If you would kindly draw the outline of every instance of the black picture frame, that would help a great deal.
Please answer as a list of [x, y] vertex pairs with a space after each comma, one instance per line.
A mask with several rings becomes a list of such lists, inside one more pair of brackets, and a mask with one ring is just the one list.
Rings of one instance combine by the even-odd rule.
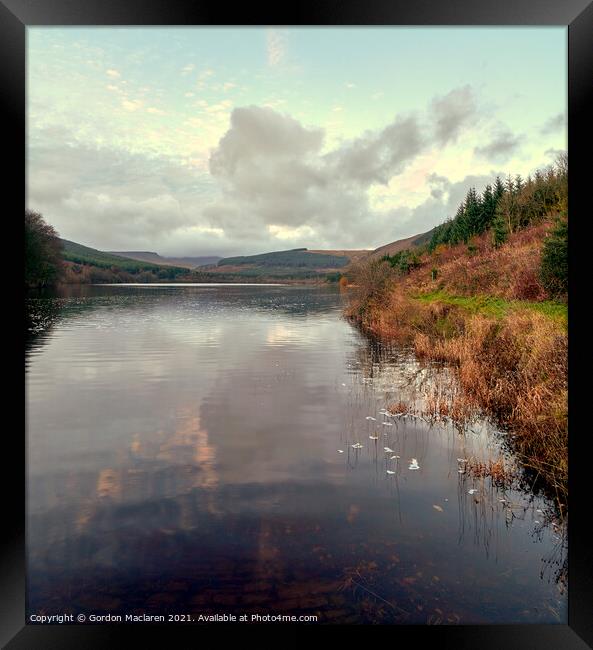
[[[593, 130], [589, 116], [593, 91], [593, 4], [588, 0], [459, 0], [444, 3], [437, 0], [382, 0], [362, 3], [355, 0], [291, 3], [272, 11], [250, 5], [224, 5], [210, 1], [174, 0], [18, 0], [0, 0], [0, 102], [5, 110], [4, 151], [13, 180], [4, 182], [3, 195], [15, 204], [4, 221], [21, 210], [25, 192], [25, 64], [26, 26], [42, 25], [500, 25], [568, 25], [569, 97], [568, 130], [571, 165], [569, 193], [572, 213], [585, 217], [586, 170], [591, 167], [584, 155]], [[0, 555], [0, 643], [9, 650], [47, 648], [99, 648], [132, 644], [150, 647], [185, 647], [226, 637], [226, 632], [239, 631], [245, 641], [266, 632], [287, 633], [286, 625], [252, 625], [232, 628], [219, 623], [200, 627], [169, 624], [162, 626], [25, 625], [24, 470], [24, 428], [10, 427], [4, 430], [3, 474], [7, 483], [5, 490], [5, 526]], [[593, 647], [593, 597], [592, 547], [586, 535], [589, 511], [586, 480], [588, 463], [585, 447], [589, 431], [576, 425], [582, 391], [575, 377], [586, 344], [579, 334], [577, 307], [571, 303], [569, 318], [569, 345], [571, 433], [569, 447], [570, 462], [569, 581], [569, 625], [460, 626], [456, 627], [402, 626], [390, 629], [390, 643], [438, 643], [440, 647], [470, 648], [577, 649]], [[574, 235], [582, 227], [573, 219], [569, 234], [571, 293], [578, 296], [575, 286], [580, 280], [575, 268], [579, 260], [587, 259], [583, 239]], [[325, 639], [340, 633], [340, 628], [329, 626], [299, 626], [297, 635]], [[356, 642], [356, 634], [374, 635], [374, 628], [348, 627], [348, 637]], [[23, 368], [20, 347], [8, 341], [5, 345], [15, 352], [15, 366]], [[18, 250], [22, 235], [17, 227], [9, 239]], [[20, 340], [22, 327], [17, 318], [14, 322], [13, 342]], [[15, 281], [14, 302], [23, 298]], [[25, 383], [11, 381], [16, 393]]]

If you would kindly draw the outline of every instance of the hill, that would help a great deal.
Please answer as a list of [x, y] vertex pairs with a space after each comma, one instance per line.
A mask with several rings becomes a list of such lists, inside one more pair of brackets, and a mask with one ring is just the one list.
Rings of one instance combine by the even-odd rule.
[[109, 254], [134, 260], [146, 262], [163, 266], [173, 266], [191, 269], [201, 266], [215, 264], [222, 259], [220, 256], [201, 256], [191, 257], [193, 256], [178, 257], [162, 256], [155, 252], [143, 251], [108, 251]]
[[62, 258], [65, 266], [64, 281], [68, 283], [105, 282], [131, 282], [138, 281], [145, 282], [176, 279], [188, 273], [188, 268], [159, 265], [123, 257], [108, 253], [67, 240], [61, 238], [62, 250]]
[[217, 266], [250, 266], [284, 268], [288, 267], [301, 269], [305, 268], [310, 269], [330, 269], [334, 270], [346, 266], [350, 260], [346, 255], [334, 255], [323, 252], [312, 252], [305, 248], [278, 251], [254, 255], [223, 258], [218, 262]]
[[391, 256], [404, 250], [411, 248], [420, 246], [426, 243], [431, 239], [434, 229], [430, 229], [432, 230], [393, 242], [379, 247], [370, 253], [370, 257], [381, 257], [385, 255]]
[[343, 271], [351, 262], [367, 255], [369, 251], [361, 250], [310, 250], [306, 248], [270, 252], [253, 255], [224, 258], [219, 260], [217, 264], [194, 269], [194, 273], [198, 273], [204, 277], [208, 276], [209, 281], [215, 281], [218, 276], [222, 277], [245, 278], [262, 281], [274, 280], [285, 281], [306, 281], [311, 282], [330, 279], [337, 281]]

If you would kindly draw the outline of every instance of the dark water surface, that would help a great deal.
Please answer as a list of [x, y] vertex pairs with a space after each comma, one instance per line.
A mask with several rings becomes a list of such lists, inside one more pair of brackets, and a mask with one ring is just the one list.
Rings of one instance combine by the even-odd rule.
[[[567, 606], [558, 571], [563, 561], [563, 529], [549, 525], [545, 498], [522, 491], [501, 489], [458, 472], [458, 457], [488, 457], [501, 438], [484, 422], [465, 433], [412, 418], [391, 419], [378, 411], [408, 397], [421, 369], [411, 352], [370, 341], [343, 319], [340, 293], [330, 288], [243, 286], [159, 287], [155, 286], [72, 287], [68, 294], [29, 301], [30, 333], [27, 356], [28, 491], [28, 613], [272, 613], [318, 613], [320, 622], [466, 623], [567, 622]], [[420, 469], [408, 469], [414, 457]]]

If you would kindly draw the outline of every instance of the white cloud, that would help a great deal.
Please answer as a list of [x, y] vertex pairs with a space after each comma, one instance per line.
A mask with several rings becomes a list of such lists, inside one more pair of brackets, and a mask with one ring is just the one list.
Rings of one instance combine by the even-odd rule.
[[112, 78], [120, 78], [121, 76], [120, 72], [118, 70], [114, 69], [107, 69], [106, 72], [107, 75]]
[[122, 102], [122, 107], [128, 111], [133, 112], [137, 110], [143, 106], [143, 102], [139, 100], [135, 100], [123, 99]]
[[266, 31], [267, 51], [267, 57], [268, 65], [275, 67], [280, 65], [284, 61], [286, 54], [286, 40], [284, 35], [279, 31], [275, 29], [269, 29]]

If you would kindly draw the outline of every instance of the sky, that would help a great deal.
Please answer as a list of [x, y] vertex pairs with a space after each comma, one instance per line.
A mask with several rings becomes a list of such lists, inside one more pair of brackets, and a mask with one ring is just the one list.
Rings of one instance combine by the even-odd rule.
[[498, 175], [526, 175], [552, 163], [557, 153], [567, 149], [567, 27], [497, 28], [406, 27], [294, 28], [266, 27], [83, 28], [27, 27], [27, 207], [42, 213], [64, 238], [102, 250], [154, 251], [164, 255], [237, 255], [301, 247], [313, 249], [358, 249], [375, 247], [426, 231], [453, 215], [470, 186], [480, 191]]

